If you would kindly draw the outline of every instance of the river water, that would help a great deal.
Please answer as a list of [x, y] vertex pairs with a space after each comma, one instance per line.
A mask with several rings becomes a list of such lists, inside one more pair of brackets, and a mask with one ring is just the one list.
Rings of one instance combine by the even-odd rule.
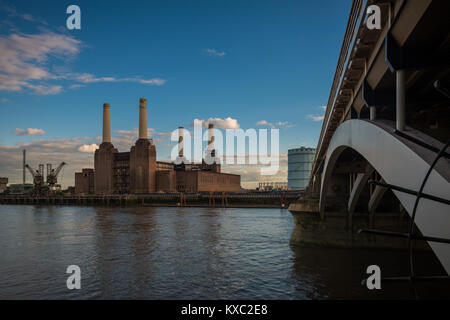
[[[408, 257], [402, 252], [356, 250], [289, 246], [289, 240], [293, 225], [293, 217], [287, 210], [273, 209], [151, 208], [124, 208], [44, 206], [4, 206], [0, 207], [0, 299], [292, 299], [398, 299], [415, 297], [408, 283], [383, 284], [382, 290], [369, 290], [360, 284], [368, 265], [376, 264], [389, 275], [405, 275]], [[68, 290], [66, 269], [71, 264], [81, 268], [81, 290]], [[419, 288], [421, 297], [441, 297], [449, 291], [435, 286]]]

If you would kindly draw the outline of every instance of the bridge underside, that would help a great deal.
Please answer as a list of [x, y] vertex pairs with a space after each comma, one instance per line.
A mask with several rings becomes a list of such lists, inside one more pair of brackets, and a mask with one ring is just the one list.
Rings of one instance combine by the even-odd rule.
[[[387, 197], [386, 192], [380, 192], [382, 188], [377, 189], [366, 184], [369, 178], [416, 191], [422, 183], [436, 155], [428, 149], [394, 133], [395, 123], [388, 121], [380, 121], [351, 120], [345, 122], [337, 129], [328, 149], [326, 160], [322, 174], [319, 207], [320, 214], [323, 219], [328, 210], [337, 211], [327, 207], [327, 199], [334, 198], [347, 205], [341, 212], [345, 212], [351, 219], [357, 207], [359, 214], [366, 214], [373, 221], [376, 210], [399, 212], [403, 209], [411, 216], [417, 196], [394, 190], [395, 198]], [[450, 232], [450, 212], [448, 204], [422, 198], [416, 210], [415, 223], [422, 234], [430, 237], [443, 238], [449, 238]], [[429, 177], [423, 192], [446, 200], [450, 194], [450, 162], [442, 157], [436, 164]], [[448, 273], [450, 273], [450, 250], [447, 243], [428, 242]], [[408, 135], [414, 138], [428, 143], [438, 149], [443, 147], [442, 143], [416, 130], [409, 128]], [[384, 208], [377, 208], [373, 203], [381, 203], [382, 196], [387, 198], [383, 203]]]
[[[354, 0], [326, 111], [309, 185], [306, 196], [290, 207], [291, 212], [309, 212], [318, 221], [328, 221], [340, 216], [342, 225], [354, 233], [352, 225], [360, 223], [363, 217], [365, 226], [370, 227], [388, 215], [393, 215], [410, 217], [414, 210], [416, 195], [386, 188], [385, 184], [418, 191], [437, 153], [450, 139], [450, 20], [448, 16], [450, 1], [434, 0], [414, 0], [370, 1]], [[414, 218], [416, 229], [414, 233], [426, 237], [450, 239], [450, 205], [421, 197]], [[437, 162], [422, 192], [446, 200], [450, 200], [450, 160], [444, 157]], [[430, 246], [446, 271], [450, 276], [450, 244], [437, 241], [428, 241]], [[367, 7], [372, 4], [380, 5], [382, 12], [382, 29], [370, 31], [365, 25]], [[395, 231], [402, 232], [403, 224], [399, 222]], [[316, 226], [315, 233], [322, 232], [321, 226]], [[382, 185], [369, 183], [370, 179]], [[416, 245], [425, 241], [415, 241]]]

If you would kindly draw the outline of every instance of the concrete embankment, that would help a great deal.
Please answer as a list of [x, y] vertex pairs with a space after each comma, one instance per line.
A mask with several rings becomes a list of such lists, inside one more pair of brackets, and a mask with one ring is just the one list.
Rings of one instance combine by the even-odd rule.
[[298, 193], [287, 194], [282, 196], [276, 193], [226, 194], [228, 195], [216, 194], [212, 195], [206, 194], [185, 194], [182, 196], [179, 194], [161, 194], [132, 195], [111, 195], [97, 196], [93, 195], [79, 196], [72, 195], [64, 196], [57, 195], [45, 197], [35, 197], [24, 195], [4, 195], [0, 196], [0, 204], [43, 205], [70, 205], [93, 206], [145, 206], [172, 207], [176, 206], [191, 207], [204, 207], [255, 208], [287, 208], [290, 202], [298, 197]]
[[[323, 246], [328, 247], [355, 248], [405, 249], [408, 247], [408, 239], [379, 236], [372, 234], [358, 232], [361, 228], [377, 229], [396, 232], [407, 233], [410, 220], [407, 214], [385, 212], [376, 214], [372, 221], [367, 214], [356, 214], [349, 216], [346, 212], [338, 211], [328, 211], [323, 218], [320, 217], [319, 210], [319, 199], [305, 197], [291, 202], [289, 209], [294, 218], [294, 226], [291, 238], [291, 245]], [[421, 242], [414, 245], [414, 249], [430, 249], [426, 243]], [[332, 199], [330, 199], [330, 207], [333, 207]], [[416, 234], [421, 233], [415, 228]]]

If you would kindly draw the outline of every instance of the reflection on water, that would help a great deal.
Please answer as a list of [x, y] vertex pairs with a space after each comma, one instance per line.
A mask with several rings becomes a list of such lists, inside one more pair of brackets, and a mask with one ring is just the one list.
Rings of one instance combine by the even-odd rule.
[[[112, 208], [29, 206], [0, 206], [0, 299], [63, 299], [67, 298], [98, 299], [114, 298], [141, 299], [295, 299], [352, 298], [413, 298], [409, 284], [383, 284], [382, 290], [373, 292], [360, 285], [366, 267], [371, 264], [377, 264], [390, 275], [406, 274], [408, 257], [402, 252], [351, 250], [317, 248], [291, 247], [289, 241], [293, 220], [289, 211], [274, 209], [147, 208]], [[81, 266], [81, 290], [68, 290], [66, 286], [66, 267], [73, 264]], [[423, 297], [445, 297], [448, 291], [448, 284], [419, 287], [419, 294]], [[422, 261], [430, 262], [434, 257], [428, 254]]]

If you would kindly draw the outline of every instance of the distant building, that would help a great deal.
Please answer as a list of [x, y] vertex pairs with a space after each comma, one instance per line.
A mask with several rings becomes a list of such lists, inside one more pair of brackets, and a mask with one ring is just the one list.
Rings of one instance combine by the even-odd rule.
[[90, 168], [84, 168], [83, 167], [82, 172], [76, 172], [75, 175], [75, 194], [93, 194], [94, 192], [94, 169]]
[[7, 189], [8, 179], [9, 178], [1, 177], [0, 178], [0, 193], [2, 193]]
[[34, 185], [32, 184], [10, 184], [8, 188], [9, 195], [10, 194], [27, 194], [32, 192], [34, 187]]
[[286, 191], [290, 189], [287, 182], [259, 182], [258, 189], [258, 191], [264, 192], [268, 192], [276, 190], [279, 191]]
[[198, 170], [181, 170], [176, 172], [176, 191], [179, 192], [193, 193], [202, 192], [240, 192], [240, 177], [239, 175], [216, 172], [212, 171]]
[[303, 190], [307, 187], [311, 172], [315, 154], [315, 149], [311, 148], [301, 147], [302, 148], [292, 149], [288, 150], [288, 186], [293, 190]]
[[[180, 148], [177, 164], [170, 162], [156, 161], [156, 147], [148, 137], [147, 122], [147, 100], [141, 97], [139, 105], [139, 138], [129, 152], [119, 152], [111, 142], [110, 104], [103, 104], [103, 138], [100, 147], [94, 153], [94, 169], [85, 169], [80, 173], [75, 174], [75, 190], [77, 194], [93, 193], [98, 194], [141, 194], [159, 192], [185, 192], [189, 193], [204, 192], [240, 192], [240, 176], [221, 172], [221, 166], [215, 155], [213, 125], [209, 124], [208, 130], [209, 134], [207, 157], [200, 163], [186, 163], [183, 152], [183, 148]], [[180, 135], [178, 140], [183, 147], [184, 129], [179, 127]]]
[[75, 194], [75, 188], [74, 186], [70, 186], [66, 189], [68, 190], [63, 191], [63, 193], [71, 194]]

